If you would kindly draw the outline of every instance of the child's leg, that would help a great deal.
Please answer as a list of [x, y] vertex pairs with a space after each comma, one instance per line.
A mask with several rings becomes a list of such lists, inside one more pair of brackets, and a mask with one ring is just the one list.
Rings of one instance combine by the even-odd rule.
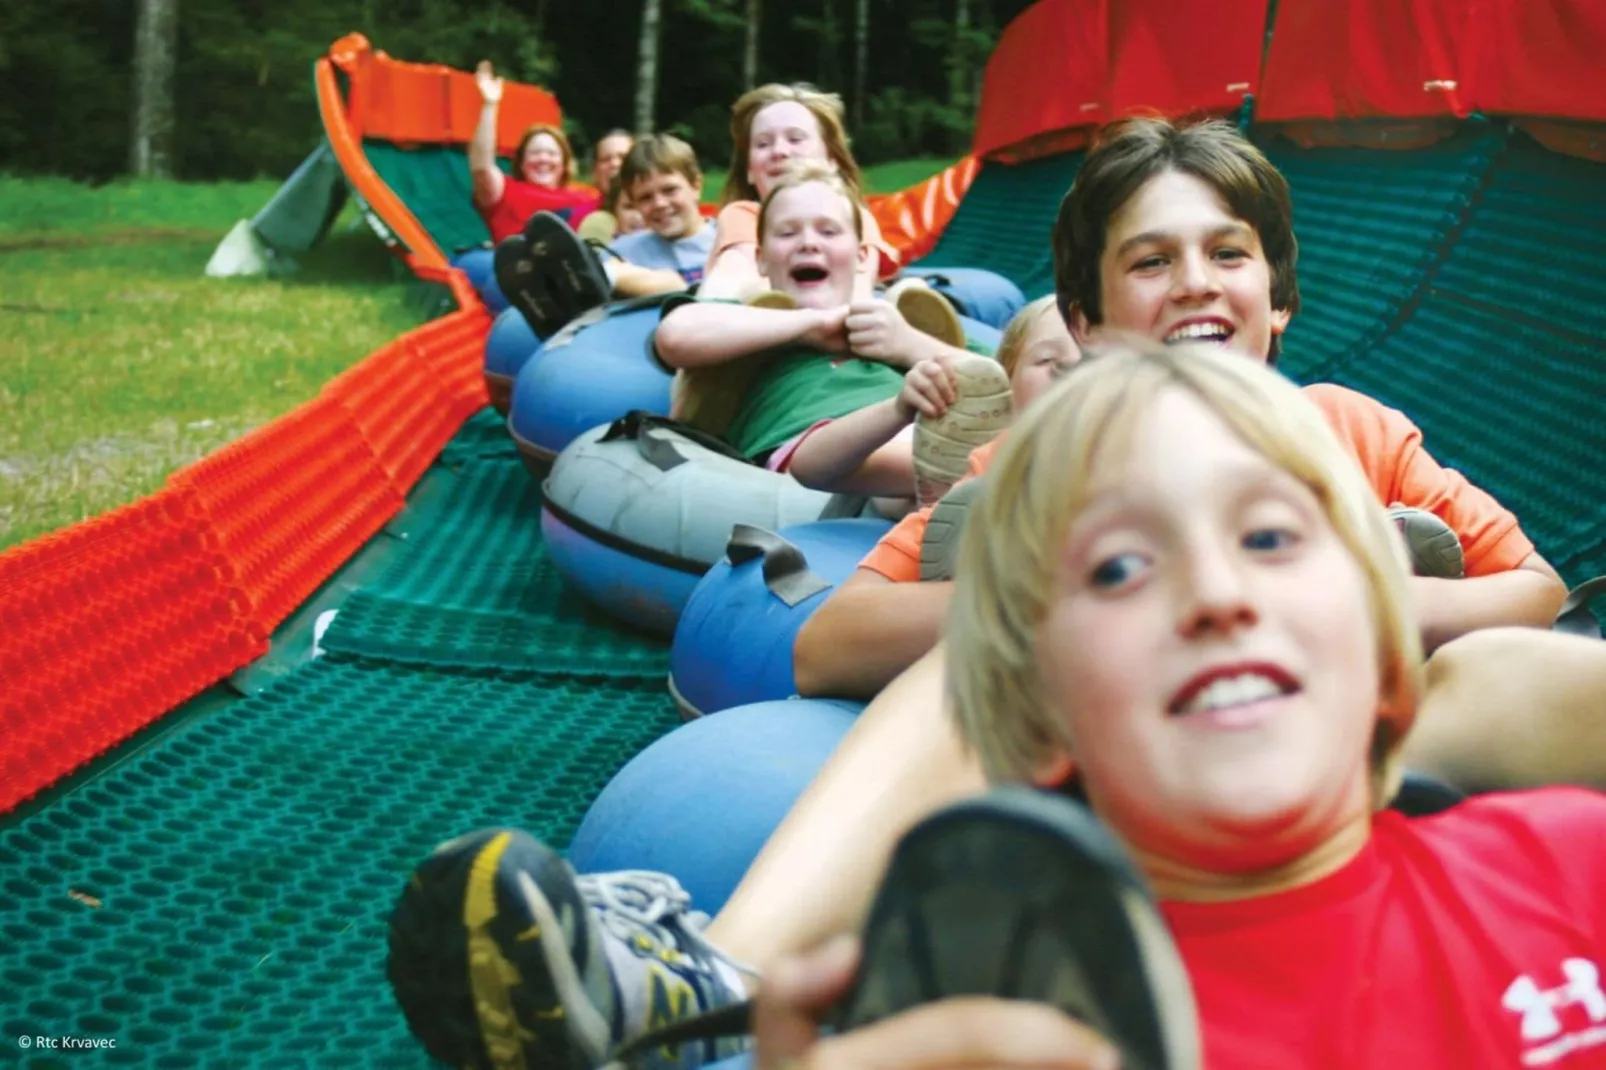
[[1569, 782], [1606, 789], [1606, 642], [1534, 629], [1501, 628], [1476, 631], [1443, 646], [1428, 663], [1426, 694], [1404, 754], [1407, 766], [1473, 789], [1510, 789]]
[[940, 645], [893, 682], [870, 704], [770, 840], [707, 933], [711, 942], [733, 957], [762, 967], [780, 954], [798, 952], [859, 924], [897, 840], [916, 822], [942, 806], [986, 788], [978, 761], [962, 746], [944, 702], [945, 659]]

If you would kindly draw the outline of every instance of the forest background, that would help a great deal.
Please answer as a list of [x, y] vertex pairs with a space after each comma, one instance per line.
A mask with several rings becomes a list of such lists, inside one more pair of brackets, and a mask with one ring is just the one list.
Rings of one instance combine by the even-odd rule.
[[483, 56], [515, 80], [543, 85], [557, 94], [580, 153], [609, 128], [674, 131], [693, 143], [706, 165], [729, 159], [728, 106], [746, 87], [770, 81], [804, 80], [844, 95], [857, 156], [865, 164], [907, 157], [957, 155], [968, 149], [982, 71], [999, 32], [1029, 0], [434, 0], [10, 0], [0, 7], [0, 173], [57, 175], [98, 183], [130, 172], [200, 181], [286, 176], [321, 138], [311, 66], [336, 38], [357, 30], [395, 58], [470, 69]]

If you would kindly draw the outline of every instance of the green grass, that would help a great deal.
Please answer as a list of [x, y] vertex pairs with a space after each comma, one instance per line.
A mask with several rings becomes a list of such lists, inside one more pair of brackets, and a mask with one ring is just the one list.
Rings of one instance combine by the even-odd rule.
[[0, 178], [0, 330], [6, 338], [0, 369], [0, 549], [118, 506], [157, 489], [169, 473], [310, 398], [335, 374], [419, 321], [405, 301], [404, 272], [367, 231], [353, 232], [342, 222], [322, 247], [306, 257], [301, 274], [283, 280], [209, 279], [201, 273], [212, 249], [233, 222], [255, 213], [278, 186], [273, 182], [202, 185], [144, 182], [89, 188], [59, 180]]
[[[871, 166], [864, 169], [866, 192], [874, 194], [895, 192], [920, 182], [953, 164], [955, 160], [951, 158], [914, 158]], [[704, 172], [703, 203], [717, 203], [727, 174], [726, 170], [711, 170]]]

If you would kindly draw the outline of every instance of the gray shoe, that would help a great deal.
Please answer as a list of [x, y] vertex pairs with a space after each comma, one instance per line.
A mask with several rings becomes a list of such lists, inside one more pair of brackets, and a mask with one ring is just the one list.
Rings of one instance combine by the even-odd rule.
[[1388, 510], [1388, 515], [1405, 540], [1414, 574], [1421, 576], [1455, 579], [1464, 577], [1464, 556], [1459, 537], [1445, 522], [1431, 512], [1416, 508], [1396, 505]]
[[962, 529], [969, 514], [970, 508], [985, 485], [985, 476], [959, 482], [942, 497], [932, 511], [923, 537], [920, 554], [920, 581], [953, 580]]
[[915, 422], [912, 448], [916, 481], [916, 499], [922, 507], [934, 505], [966, 472], [971, 451], [990, 441], [1009, 425], [1012, 417], [1012, 397], [1008, 375], [994, 359], [978, 355], [970, 355], [956, 361], [957, 399], [942, 416], [934, 419], [919, 415]]

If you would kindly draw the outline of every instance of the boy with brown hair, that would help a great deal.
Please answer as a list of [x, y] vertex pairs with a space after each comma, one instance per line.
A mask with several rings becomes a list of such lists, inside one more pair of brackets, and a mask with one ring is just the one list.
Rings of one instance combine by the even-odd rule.
[[[1300, 304], [1291, 200], [1286, 180], [1256, 147], [1228, 123], [1131, 119], [1106, 127], [1062, 204], [1053, 233], [1059, 309], [1083, 348], [1094, 348], [1106, 330], [1128, 332], [1162, 342], [1201, 341], [1230, 346], [1249, 358], [1270, 363], [1280, 350], [1281, 336]], [[1344, 387], [1321, 383], [1306, 389], [1364, 468], [1381, 502], [1418, 508], [1436, 515], [1459, 537], [1466, 579], [1415, 577], [1412, 584], [1424, 640], [1430, 651], [1466, 632], [1498, 625], [1549, 626], [1567, 593], [1561, 580], [1522, 532], [1514, 515], [1458, 473], [1440, 466], [1423, 447], [1421, 432], [1405, 415]], [[795, 650], [796, 679], [802, 693], [870, 697], [934, 646], [949, 594], [949, 583], [918, 583], [920, 550], [929, 510], [900, 521], [800, 631]], [[989, 444], [972, 455], [970, 474], [983, 473], [997, 445]]]

